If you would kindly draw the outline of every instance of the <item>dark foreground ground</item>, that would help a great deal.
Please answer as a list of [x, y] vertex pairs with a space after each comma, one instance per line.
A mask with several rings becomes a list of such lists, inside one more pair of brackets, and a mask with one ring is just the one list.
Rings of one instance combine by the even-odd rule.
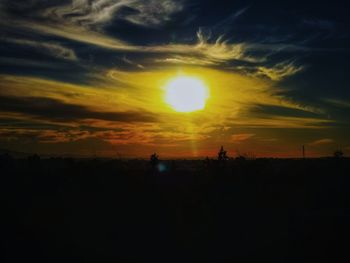
[[57, 159], [34, 160], [2, 160], [0, 181], [1, 199], [1, 232], [2, 262], [110, 262], [349, 262], [350, 186], [350, 159], [282, 160], [263, 159], [251, 161], [232, 161], [222, 164], [199, 161], [169, 161], [162, 163], [161, 172], [152, 170], [146, 161], [88, 160]]

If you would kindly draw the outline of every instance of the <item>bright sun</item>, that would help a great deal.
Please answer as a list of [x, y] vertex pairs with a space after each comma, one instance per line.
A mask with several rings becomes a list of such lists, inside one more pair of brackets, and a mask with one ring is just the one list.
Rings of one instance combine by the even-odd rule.
[[207, 100], [209, 96], [209, 91], [205, 84], [199, 79], [192, 77], [177, 77], [170, 80], [165, 87], [166, 91], [165, 100], [175, 111], [180, 112], [191, 112], [200, 110], [204, 109]]

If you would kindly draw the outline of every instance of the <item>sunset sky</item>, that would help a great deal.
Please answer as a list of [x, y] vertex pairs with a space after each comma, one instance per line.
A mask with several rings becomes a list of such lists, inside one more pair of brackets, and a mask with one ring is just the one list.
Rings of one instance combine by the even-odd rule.
[[[227, 149], [230, 157], [241, 153], [251, 153], [259, 157], [300, 157], [302, 145], [306, 147], [307, 156], [330, 156], [337, 148], [350, 155], [350, 11], [343, 1], [243, 1], [159, 0], [76, 0], [70, 1], [46, 0], [0, 1], [0, 149], [50, 155], [133, 157], [147, 158], [154, 151], [164, 158], [189, 158], [215, 156], [221, 145]], [[201, 82], [208, 92], [204, 108], [191, 112], [179, 112], [167, 102], [166, 93], [171, 81], [186, 78]]]

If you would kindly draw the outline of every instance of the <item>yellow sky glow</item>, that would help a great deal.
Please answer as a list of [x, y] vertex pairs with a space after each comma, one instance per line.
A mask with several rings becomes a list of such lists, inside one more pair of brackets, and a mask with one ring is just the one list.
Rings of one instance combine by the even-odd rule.
[[[100, 75], [99, 82], [84, 86], [34, 78], [9, 76], [5, 75], [1, 76], [1, 83], [5, 88], [0, 89], [3, 96], [43, 97], [57, 100], [68, 104], [81, 106], [94, 112], [129, 113], [152, 116], [152, 122], [147, 118], [136, 121], [108, 118], [103, 119], [85, 118], [64, 121], [60, 120], [59, 124], [74, 127], [78, 130], [82, 126], [93, 127], [102, 131], [87, 131], [81, 134], [75, 134], [62, 132], [56, 139], [60, 141], [71, 140], [78, 140], [82, 138], [98, 138], [114, 145], [139, 145], [146, 152], [154, 150], [161, 151], [165, 154], [168, 151], [175, 155], [187, 153], [188, 157], [199, 155], [211, 147], [215, 147], [213, 143], [221, 144], [223, 139], [228, 146], [238, 142], [230, 139], [234, 134], [231, 130], [249, 128], [277, 128], [287, 125], [293, 128], [317, 128], [318, 124], [327, 122], [328, 120], [297, 117], [290, 119], [277, 116], [256, 116], [250, 112], [259, 105], [268, 105], [308, 111], [312, 110], [290, 101], [282, 95], [279, 89], [275, 87], [268, 81], [223, 71], [193, 67], [187, 67], [179, 69], [155, 70], [136, 72], [127, 72], [114, 69]], [[167, 88], [172, 80], [195, 79], [210, 89], [210, 98], [206, 99], [209, 94], [203, 93], [201, 99], [196, 106], [203, 109], [186, 114], [173, 109], [165, 98]], [[39, 116], [26, 115], [25, 113], [8, 113], [7, 116], [45, 123], [55, 123], [55, 120], [44, 119]], [[239, 136], [247, 141], [254, 139], [259, 136]], [[264, 136], [266, 143], [271, 144], [270, 140], [275, 139]], [[245, 134], [256, 134], [250, 132], [241, 132]]]

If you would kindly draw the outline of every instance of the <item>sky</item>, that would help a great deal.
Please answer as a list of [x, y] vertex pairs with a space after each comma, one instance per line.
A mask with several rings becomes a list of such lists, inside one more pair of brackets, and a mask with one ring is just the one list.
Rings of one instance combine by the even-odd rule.
[[[215, 157], [222, 144], [232, 158], [241, 153], [259, 157], [300, 157], [303, 144], [309, 157], [328, 156], [340, 148], [346, 155], [350, 154], [350, 49], [350, 25], [349, 8], [344, 1], [266, 1], [132, 0], [16, 0], [0, 0], [0, 149], [47, 155], [61, 155], [148, 158], [154, 151], [164, 158], [190, 158]], [[165, 102], [165, 88], [168, 81], [182, 76], [194, 78], [204, 82], [210, 93], [204, 109], [189, 113], [177, 112]]]

